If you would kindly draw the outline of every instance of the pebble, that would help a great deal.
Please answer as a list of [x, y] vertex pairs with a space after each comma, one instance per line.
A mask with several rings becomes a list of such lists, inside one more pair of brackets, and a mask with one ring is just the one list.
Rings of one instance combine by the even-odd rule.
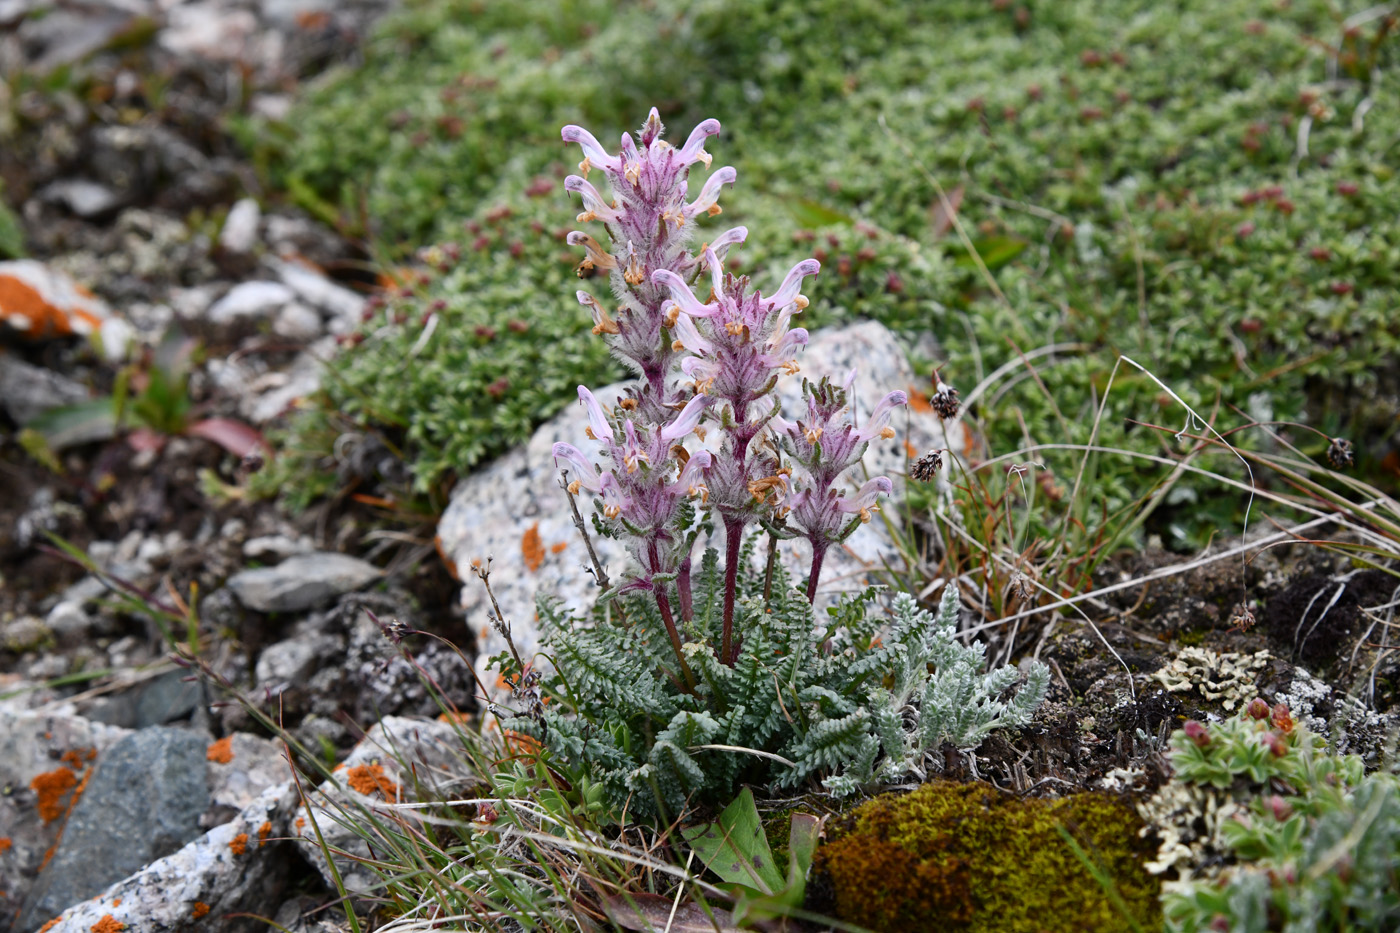
[[244, 570], [229, 579], [228, 585], [245, 607], [262, 612], [286, 612], [310, 609], [329, 602], [339, 595], [358, 589], [381, 577], [381, 571], [373, 565], [348, 555], [331, 552], [314, 552], [294, 556], [273, 567]]
[[225, 250], [239, 255], [251, 253], [257, 243], [259, 223], [261, 218], [261, 208], [254, 198], [243, 198], [236, 202], [229, 210], [219, 236], [219, 246]]
[[209, 322], [220, 325], [234, 324], [249, 318], [267, 318], [272, 316], [295, 297], [291, 289], [280, 283], [268, 281], [249, 281], [237, 285], [208, 309], [205, 316]]

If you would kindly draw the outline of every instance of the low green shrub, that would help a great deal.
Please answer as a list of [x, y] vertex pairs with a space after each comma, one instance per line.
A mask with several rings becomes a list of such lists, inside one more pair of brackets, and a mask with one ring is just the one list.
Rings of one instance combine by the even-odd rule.
[[1163, 841], [1157, 859], [1148, 866], [1155, 872], [1177, 871], [1178, 880], [1164, 882], [1163, 908], [1168, 930], [1300, 931], [1393, 930], [1400, 921], [1400, 782], [1390, 771], [1367, 774], [1359, 756], [1328, 754], [1326, 741], [1293, 720], [1288, 708], [1256, 701], [1239, 716], [1216, 724], [1189, 723], [1171, 739], [1174, 778], [1140, 809]]

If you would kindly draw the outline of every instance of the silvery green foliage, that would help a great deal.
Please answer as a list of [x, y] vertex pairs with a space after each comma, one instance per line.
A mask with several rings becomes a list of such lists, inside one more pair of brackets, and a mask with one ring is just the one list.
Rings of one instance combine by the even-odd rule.
[[[924, 756], [947, 741], [960, 749], [976, 747], [993, 729], [1026, 725], [1043, 700], [1050, 684], [1048, 667], [1037, 662], [1030, 667], [1025, 684], [1006, 699], [1001, 698], [1021, 679], [1018, 670], [1008, 666], [983, 672], [986, 646], [980, 641], [966, 647], [956, 639], [960, 603], [954, 585], [946, 586], [936, 619], [906, 593], [897, 594], [893, 603], [894, 622], [885, 643], [850, 665], [850, 674], [860, 676], [888, 672], [892, 686], [870, 688], [866, 705], [873, 729], [853, 750], [849, 766], [823, 781], [833, 793], [843, 797], [869, 784], [899, 781], [910, 773], [922, 775]], [[833, 756], [822, 735], [811, 736], [800, 747], [799, 765], [815, 756], [827, 761]]]
[[742, 783], [792, 788], [819, 782], [838, 797], [924, 775], [928, 755], [947, 742], [961, 748], [975, 747], [993, 729], [1025, 725], [1046, 694], [1049, 671], [1036, 663], [1018, 689], [1021, 675], [1012, 667], [984, 671], [984, 649], [957, 642], [958, 596], [950, 586], [936, 618], [903, 593], [882, 607], [877, 587], [846, 599], [819, 624], [806, 598], [778, 568], [765, 606], [761, 576], [742, 576], [736, 616], [742, 638], [734, 666], [721, 663], [713, 646], [721, 623], [723, 575], [716, 551], [707, 551], [697, 581], [695, 620], [683, 627], [684, 651], [699, 684], [692, 695], [673, 679], [655, 676], [670, 659], [670, 647], [658, 633], [655, 602], [636, 595], [595, 611], [591, 624], [580, 626], [547, 597], [538, 604], [542, 626], [562, 636], [551, 639], [557, 673], [544, 684], [552, 698], [539, 722], [525, 717], [508, 720], [505, 727], [538, 737], [568, 773], [605, 786], [610, 806], [636, 816], [675, 815], [689, 803], [728, 801]]

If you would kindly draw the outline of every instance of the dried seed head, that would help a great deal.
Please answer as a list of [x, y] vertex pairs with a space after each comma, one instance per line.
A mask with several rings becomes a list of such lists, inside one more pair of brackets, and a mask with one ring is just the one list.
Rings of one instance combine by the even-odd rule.
[[1031, 600], [1035, 595], [1035, 587], [1032, 578], [1020, 569], [1012, 573], [1009, 588], [1009, 593], [1024, 602]]
[[1343, 438], [1333, 438], [1327, 450], [1327, 459], [1334, 469], [1343, 469], [1352, 467], [1355, 463], [1354, 450], [1352, 443], [1348, 440]]
[[913, 463], [910, 470], [910, 477], [919, 482], [931, 482], [942, 467], [942, 449], [930, 449]]
[[937, 388], [930, 401], [931, 406], [941, 419], [950, 420], [956, 417], [959, 409], [958, 390], [939, 380]]
[[1246, 632], [1250, 631], [1256, 623], [1256, 617], [1250, 608], [1242, 603], [1236, 605], [1232, 610], [1229, 620], [1231, 624], [1231, 630]]

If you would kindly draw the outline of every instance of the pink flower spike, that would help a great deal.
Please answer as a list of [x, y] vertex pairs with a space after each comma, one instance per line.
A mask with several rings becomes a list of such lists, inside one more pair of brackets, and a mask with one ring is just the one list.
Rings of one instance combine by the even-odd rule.
[[839, 511], [849, 514], [865, 513], [876, 503], [878, 496], [891, 494], [893, 488], [891, 480], [883, 476], [872, 478], [862, 485], [855, 496], [850, 498], [840, 497], [835, 500], [835, 506]]
[[603, 442], [611, 442], [614, 436], [612, 427], [608, 421], [600, 404], [589, 389], [580, 384], [578, 391], [580, 401], [587, 409], [589, 425], [595, 440]]
[[[576, 470], [575, 483], [595, 494], [601, 492], [601, 478], [599, 472], [579, 449], [568, 443], [560, 442], [553, 445], [553, 457], [557, 466], [560, 459], [564, 460]], [[577, 493], [576, 488], [570, 491]]]
[[[802, 279], [807, 276], [817, 274], [820, 270], [820, 263], [814, 259], [808, 259], [802, 261], [792, 268], [777, 291], [770, 297], [766, 299], [770, 307], [782, 308], [800, 299], [799, 291], [802, 285]], [[805, 299], [801, 299], [801, 306], [805, 308]]]
[[693, 397], [681, 411], [675, 420], [660, 430], [660, 438], [668, 443], [678, 440], [693, 431], [703, 415], [709, 400], [705, 395], [701, 394]]
[[719, 373], [719, 365], [716, 361], [696, 356], [690, 356], [683, 359], [681, 363], [681, 369], [684, 374], [698, 383], [703, 383], [715, 379]]
[[718, 310], [718, 305], [710, 306], [700, 303], [684, 280], [676, 273], [668, 269], [658, 269], [652, 273], [652, 281], [655, 285], [668, 287], [671, 297], [682, 313], [696, 317], [710, 317]]
[[841, 387], [846, 393], [850, 393], [856, 380], [858, 373], [858, 368], [853, 367], [846, 376], [845, 380], [841, 383]]
[[697, 161], [702, 161], [708, 169], [711, 163], [711, 156], [702, 148], [708, 136], [717, 135], [720, 131], [720, 122], [714, 119], [707, 119], [699, 124], [693, 129], [686, 142], [679, 152], [679, 157], [682, 165], [689, 165]]
[[[583, 150], [585, 157], [585, 165], [590, 164], [597, 167], [614, 171], [618, 170], [621, 162], [615, 157], [608, 155], [593, 135], [585, 129], [575, 125], [565, 125], [561, 131], [561, 137], [564, 141], [578, 144]], [[587, 167], [581, 166], [581, 171], [587, 173]]]
[[732, 184], [736, 179], [737, 173], [734, 168], [726, 166], [712, 173], [693, 202], [683, 208], [683, 212], [688, 220], [702, 213], [707, 213], [712, 216], [721, 212], [717, 204], [721, 187], [725, 184]]

